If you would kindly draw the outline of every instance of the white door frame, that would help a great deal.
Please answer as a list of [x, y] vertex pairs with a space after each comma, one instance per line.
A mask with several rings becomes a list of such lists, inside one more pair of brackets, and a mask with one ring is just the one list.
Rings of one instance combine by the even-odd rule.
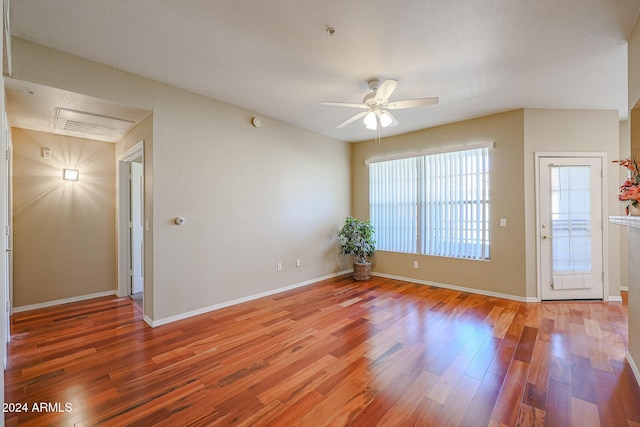
[[602, 201], [601, 205], [602, 213], [602, 267], [604, 272], [603, 285], [603, 301], [609, 301], [609, 275], [608, 252], [608, 229], [606, 221], [608, 218], [608, 213], [607, 170], [608, 163], [607, 158], [607, 153], [603, 152], [535, 152], [535, 175], [536, 219], [536, 238], [537, 288], [537, 298], [541, 301], [542, 293], [542, 274], [541, 251], [541, 230], [542, 228], [540, 210], [540, 191], [539, 184], [541, 171], [540, 170], [540, 159], [544, 157], [590, 158], [600, 158], [602, 163]]
[[[13, 148], [12, 141], [11, 130], [6, 112], [4, 115], [5, 136], [4, 147], [6, 150], [5, 158], [6, 156], [4, 176], [6, 192], [5, 196], [6, 210], [6, 229], [5, 233], [6, 243], [6, 255], [5, 260], [6, 264], [5, 281], [5, 292], [7, 316], [6, 317], [9, 321], [13, 308], [13, 228], [13, 203], [12, 170]], [[11, 342], [10, 328], [10, 324], [6, 325], [7, 342]]]
[[121, 297], [129, 295], [129, 273], [130, 251], [129, 218], [130, 199], [129, 176], [129, 167], [128, 163], [144, 154], [144, 140], [142, 140], [118, 157], [117, 162], [118, 214], [118, 284], [117, 295]]
[[[0, 127], [2, 134], [0, 137], [0, 150], [1, 154], [4, 158], [0, 165], [0, 194], [2, 194], [0, 202], [0, 215], [2, 226], [2, 243], [0, 247], [2, 251], [2, 258], [0, 261], [0, 275], [3, 284], [2, 294], [0, 297], [0, 308], [3, 312], [2, 317], [2, 332], [0, 333], [2, 344], [2, 358], [3, 370], [7, 369], [7, 344], [11, 341], [10, 324], [10, 319], [12, 308], [12, 302], [13, 290], [11, 265], [12, 267], [12, 234], [11, 225], [12, 221], [11, 188], [11, 173], [10, 169], [11, 161], [11, 138], [8, 118], [5, 109], [4, 100], [0, 102], [2, 106], [2, 114]], [[0, 92], [4, 93], [4, 89]]]

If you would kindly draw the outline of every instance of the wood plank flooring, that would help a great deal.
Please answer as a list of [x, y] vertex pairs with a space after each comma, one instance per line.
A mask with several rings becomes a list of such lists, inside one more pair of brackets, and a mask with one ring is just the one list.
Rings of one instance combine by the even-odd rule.
[[583, 302], [528, 304], [376, 277], [360, 284], [345, 276], [152, 329], [143, 323], [140, 312], [129, 298], [108, 297], [16, 314], [12, 318], [12, 339], [5, 381], [5, 402], [26, 404], [26, 411], [4, 413], [7, 426], [121, 425], [160, 426], [450, 426], [640, 426], [640, 390], [624, 357], [627, 344], [627, 303]]

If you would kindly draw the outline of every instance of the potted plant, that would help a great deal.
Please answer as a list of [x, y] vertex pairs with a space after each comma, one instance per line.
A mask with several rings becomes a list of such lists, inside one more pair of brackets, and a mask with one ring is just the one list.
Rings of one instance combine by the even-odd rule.
[[618, 198], [624, 205], [626, 209], [626, 214], [635, 216], [640, 215], [639, 207], [640, 201], [640, 168], [637, 162], [630, 158], [612, 161], [628, 169], [628, 178], [623, 182], [619, 188], [619, 194]]
[[374, 229], [369, 220], [361, 221], [353, 217], [349, 216], [345, 219], [345, 223], [338, 233], [338, 237], [340, 245], [340, 254], [345, 255], [354, 254], [354, 280], [369, 280], [371, 271], [371, 263], [366, 259], [373, 254], [375, 250], [375, 239], [373, 241]]

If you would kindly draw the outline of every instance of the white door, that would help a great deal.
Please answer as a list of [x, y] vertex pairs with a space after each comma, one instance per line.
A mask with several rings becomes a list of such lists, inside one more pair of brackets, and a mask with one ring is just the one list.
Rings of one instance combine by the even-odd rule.
[[576, 299], [602, 299], [604, 294], [602, 193], [602, 159], [593, 157], [577, 158], [553, 157], [540, 157], [539, 162], [539, 225], [538, 236], [540, 244], [541, 300]]
[[12, 164], [12, 145], [10, 129], [7, 117], [5, 112], [5, 151], [4, 188], [6, 197], [5, 237], [5, 275], [4, 279], [5, 287], [5, 300], [6, 304], [5, 311], [6, 331], [7, 342], [11, 340], [10, 331], [10, 322], [12, 291], [12, 267], [13, 263], [12, 258], [12, 249], [13, 245], [12, 230], [12, 174], [11, 170]]
[[[1, 279], [3, 283], [3, 294], [0, 306], [4, 312], [3, 317], [3, 324], [4, 328], [2, 332], [3, 341], [3, 345], [9, 342], [11, 337], [10, 333], [11, 283], [12, 250], [11, 223], [11, 189], [10, 178], [11, 152], [10, 131], [6, 114], [5, 112], [2, 119], [3, 121], [2, 127], [3, 131], [0, 150], [2, 156], [0, 182], [1, 182], [0, 191], [3, 194], [0, 202], [0, 208], [2, 211], [0, 215], [4, 238], [3, 244], [4, 250], [3, 258], [0, 262], [1, 266]], [[7, 363], [6, 346], [3, 350], [3, 365], [6, 370]]]
[[139, 293], [143, 291], [143, 283], [144, 278], [143, 271], [143, 256], [144, 252], [143, 231], [144, 216], [143, 207], [143, 163], [130, 162], [131, 182], [130, 195], [131, 199], [130, 203], [131, 245], [131, 272], [132, 276], [131, 285], [131, 294]]

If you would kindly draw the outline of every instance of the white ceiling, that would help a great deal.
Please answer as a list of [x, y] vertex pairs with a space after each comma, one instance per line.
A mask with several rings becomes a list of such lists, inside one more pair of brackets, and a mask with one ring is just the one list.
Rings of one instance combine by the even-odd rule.
[[[640, 9], [639, 0], [484, 0], [459, 2], [436, 0], [188, 0], [142, 0], [120, 1], [88, 0], [23, 0], [11, 2], [11, 31], [12, 35], [235, 105], [250, 111], [344, 141], [372, 140], [374, 132], [366, 130], [360, 121], [339, 130], [336, 126], [359, 110], [319, 105], [324, 100], [360, 103], [368, 92], [367, 80], [373, 77], [398, 79], [399, 85], [390, 101], [422, 97], [440, 96], [439, 105], [395, 112], [400, 126], [384, 129], [383, 137], [517, 108], [618, 109], [621, 119], [627, 118], [627, 39]], [[334, 36], [325, 31], [329, 25], [336, 29]]]

